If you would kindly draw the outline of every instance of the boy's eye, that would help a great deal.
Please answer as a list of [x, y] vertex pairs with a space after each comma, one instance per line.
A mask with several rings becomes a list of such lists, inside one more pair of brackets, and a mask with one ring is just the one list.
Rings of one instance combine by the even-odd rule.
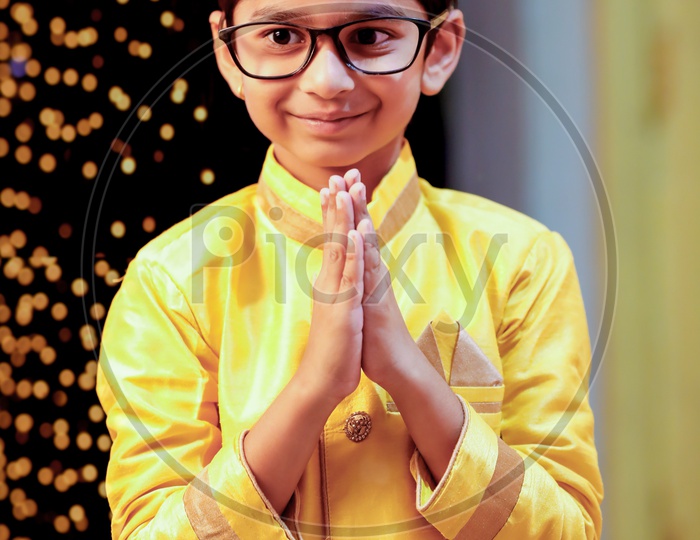
[[265, 36], [276, 45], [288, 45], [297, 44], [303, 42], [304, 40], [302, 33], [294, 29], [286, 28], [275, 28], [268, 31]]
[[386, 33], [374, 28], [368, 27], [358, 29], [354, 32], [353, 41], [361, 45], [376, 45], [386, 41], [389, 37]]

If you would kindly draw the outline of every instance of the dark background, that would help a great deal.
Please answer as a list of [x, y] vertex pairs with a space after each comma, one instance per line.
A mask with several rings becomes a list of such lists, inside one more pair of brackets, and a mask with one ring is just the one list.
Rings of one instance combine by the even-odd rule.
[[[41, 3], [0, 1], [0, 262], [0, 475], [0, 538], [109, 538], [109, 510], [103, 484], [109, 452], [105, 443], [106, 427], [95, 408], [94, 369], [103, 316], [89, 312], [96, 303], [107, 309], [119, 285], [111, 277], [122, 276], [130, 259], [148, 240], [189, 215], [191, 206], [209, 202], [256, 181], [268, 143], [250, 122], [243, 103], [233, 96], [216, 69], [207, 17], [217, 2], [135, 1], [98, 3], [62, 0]], [[439, 98], [423, 99], [408, 132], [420, 174], [437, 186], [444, 186], [444, 141]], [[103, 117], [103, 126], [69, 141], [50, 139], [40, 114], [48, 107], [63, 114], [62, 130], [97, 112]], [[53, 66], [62, 74], [72, 68], [78, 72], [78, 84], [49, 84], [46, 73]], [[68, 48], [69, 34], [89, 28], [97, 32], [96, 43]], [[130, 106], [120, 111], [108, 97], [115, 86], [130, 97]], [[188, 83], [184, 102], [176, 103], [170, 98], [173, 84], [180, 77]], [[130, 42], [149, 43], [153, 53], [145, 59], [129, 53]], [[152, 118], [140, 124], [135, 113], [141, 103], [151, 106]], [[56, 442], [61, 419], [68, 423], [68, 447]], [[94, 74], [98, 81], [95, 91], [84, 90], [81, 82], [86, 74]], [[132, 157], [137, 165], [132, 175], [121, 171], [121, 159]], [[100, 171], [94, 178], [85, 178], [82, 167], [92, 161]], [[161, 125], [172, 124], [175, 134], [171, 141], [160, 138]], [[209, 114], [205, 122], [195, 121], [192, 111], [203, 105]], [[51, 20], [63, 19], [66, 29], [52, 37]], [[168, 28], [160, 22], [163, 12], [173, 12], [176, 23]], [[203, 169], [214, 171], [215, 181], [206, 186], [200, 178]], [[115, 236], [110, 229], [115, 221], [123, 222], [126, 234]], [[25, 73], [31, 59], [39, 61], [39, 73]], [[155, 229], [147, 233], [143, 225], [146, 216], [155, 219]], [[114, 38], [118, 27], [127, 30], [124, 42]], [[97, 467], [97, 479], [85, 473], [85, 465]], [[68, 316], [56, 315], [54, 306], [63, 303]], [[23, 302], [34, 306], [29, 316], [21, 315]], [[55, 167], [43, 166], [49, 155], [55, 157]], [[28, 140], [21, 134], [23, 123], [32, 132]], [[32, 159], [21, 164], [27, 146]], [[48, 279], [58, 266], [60, 279]], [[115, 274], [104, 277], [105, 263]], [[55, 360], [49, 363], [50, 349], [55, 350]], [[42, 307], [43, 294], [49, 305]]]

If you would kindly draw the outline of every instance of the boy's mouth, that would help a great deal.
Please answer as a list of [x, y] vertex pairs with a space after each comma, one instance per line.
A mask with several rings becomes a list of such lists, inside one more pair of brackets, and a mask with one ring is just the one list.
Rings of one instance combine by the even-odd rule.
[[363, 113], [353, 115], [349, 115], [346, 113], [338, 114], [319, 113], [315, 114], [293, 115], [300, 119], [309, 121], [322, 122], [338, 122], [349, 119], [356, 118], [362, 115]]
[[331, 135], [340, 132], [367, 113], [362, 113], [354, 115], [348, 115], [347, 113], [337, 114], [319, 114], [291, 115], [313, 132], [324, 135]]

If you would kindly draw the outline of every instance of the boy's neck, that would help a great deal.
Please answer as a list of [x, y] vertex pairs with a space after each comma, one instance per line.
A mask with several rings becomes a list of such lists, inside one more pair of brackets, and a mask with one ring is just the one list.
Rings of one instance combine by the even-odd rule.
[[367, 200], [370, 201], [374, 190], [392, 167], [400, 155], [404, 139], [402, 137], [390, 142], [389, 144], [358, 162], [339, 167], [323, 167], [297, 159], [281, 146], [275, 146], [275, 157], [279, 163], [301, 182], [317, 191], [328, 186], [330, 176], [335, 175], [343, 176], [348, 170], [355, 168], [360, 171], [362, 182], [366, 185], [367, 195]]

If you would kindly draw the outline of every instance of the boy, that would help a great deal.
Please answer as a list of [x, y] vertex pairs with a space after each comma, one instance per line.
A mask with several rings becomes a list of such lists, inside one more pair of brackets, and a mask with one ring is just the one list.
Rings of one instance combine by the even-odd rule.
[[231, 194], [169, 230], [143, 248], [131, 264], [109, 313], [102, 344], [98, 390], [114, 441], [107, 481], [115, 538], [460, 538], [598, 538], [602, 489], [592, 437], [593, 423], [586, 395], [589, 346], [581, 298], [570, 252], [561, 238], [527, 217], [471, 195], [433, 188], [418, 176], [404, 132], [421, 94], [439, 93], [458, 62], [464, 30], [462, 14], [445, 1], [381, 0], [370, 4], [358, 1], [224, 0], [210, 18], [218, 68], [261, 132], [272, 141], [258, 183]]

